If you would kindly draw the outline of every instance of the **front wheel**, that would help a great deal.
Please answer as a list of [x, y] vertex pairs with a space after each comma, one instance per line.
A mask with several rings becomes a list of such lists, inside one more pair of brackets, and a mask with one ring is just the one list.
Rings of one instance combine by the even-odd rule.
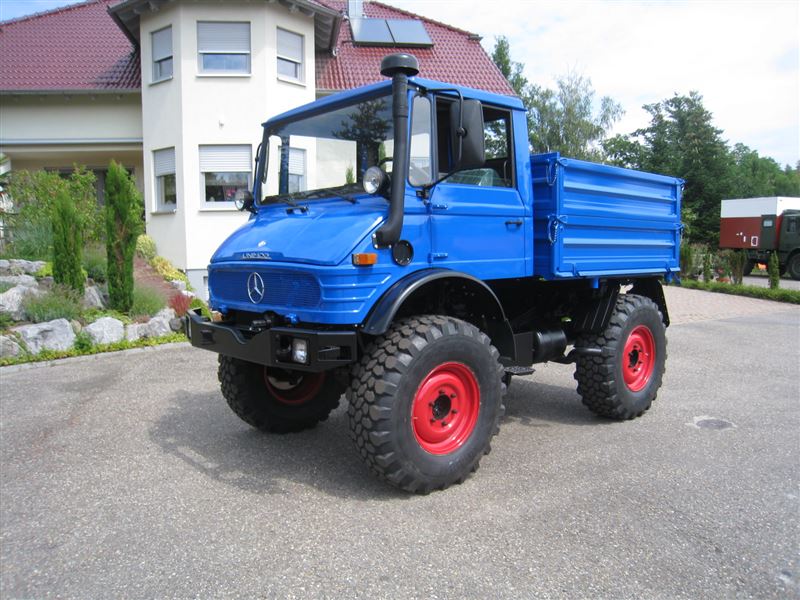
[[410, 492], [425, 493], [462, 481], [477, 469], [481, 457], [489, 451], [491, 438], [497, 433], [503, 410], [502, 399], [505, 389], [498, 351], [491, 345], [487, 336], [471, 324], [454, 318], [441, 316], [418, 316], [398, 322], [374, 342], [354, 369], [350, 387], [347, 392], [351, 435], [360, 454], [372, 471], [395, 486]]
[[218, 377], [223, 395], [229, 406], [237, 416], [250, 425], [263, 431], [277, 433], [295, 432], [314, 427], [318, 422], [326, 420], [330, 412], [337, 407], [344, 388], [331, 372], [311, 373], [271, 368], [227, 356], [219, 355]]
[[666, 341], [665, 328], [661, 314], [654, 302], [647, 297], [631, 294], [619, 296], [615, 309], [605, 330], [600, 335], [585, 335], [580, 337], [575, 346], [581, 348], [600, 348], [601, 355], [578, 354], [575, 376], [583, 403], [593, 412], [604, 417], [620, 420], [631, 419], [639, 416], [649, 409], [661, 385], [665, 369], [666, 351]]

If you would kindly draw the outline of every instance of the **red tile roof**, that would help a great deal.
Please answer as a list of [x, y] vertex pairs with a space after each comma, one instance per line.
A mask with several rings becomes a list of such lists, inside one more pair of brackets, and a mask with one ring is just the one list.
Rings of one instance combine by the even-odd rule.
[[139, 57], [126, 36], [115, 24], [107, 12], [107, 7], [115, 0], [90, 0], [83, 3], [0, 23], [0, 91], [107, 90], [138, 90], [141, 86]]
[[[0, 91], [137, 90], [142, 86], [138, 52], [107, 12], [108, 7], [119, 0], [89, 0], [83, 3], [0, 23]], [[343, 90], [382, 80], [379, 70], [380, 60], [387, 54], [399, 51], [409, 52], [419, 59], [422, 77], [513, 95], [512, 89], [481, 46], [477, 35], [377, 2], [363, 2], [365, 16], [372, 18], [416, 18], [421, 19], [434, 44], [432, 48], [359, 47], [353, 44], [348, 20], [342, 22], [335, 56], [320, 52], [316, 57], [316, 83], [319, 90]], [[318, 4], [343, 13], [347, 3], [343, 0], [313, 0]]]
[[[377, 2], [363, 2], [364, 16], [368, 18], [416, 18], [421, 20], [434, 45], [430, 48], [365, 47], [353, 45], [349, 21], [343, 20], [338, 40], [337, 55], [317, 54], [316, 59], [316, 81], [318, 90], [344, 90], [383, 80], [379, 68], [382, 57], [393, 52], [406, 52], [416, 56], [420, 64], [420, 77], [472, 87], [503, 94], [514, 95], [513, 89], [483, 49], [477, 36], [468, 32]], [[341, 0], [315, 0], [320, 4], [344, 12], [348, 2]]]

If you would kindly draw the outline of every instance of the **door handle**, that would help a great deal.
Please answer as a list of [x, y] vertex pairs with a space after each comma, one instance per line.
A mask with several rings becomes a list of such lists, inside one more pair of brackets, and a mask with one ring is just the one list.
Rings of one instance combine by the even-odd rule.
[[519, 219], [515, 219], [517, 220], [509, 220], [505, 221], [506, 226], [507, 225], [512, 225], [519, 226], [523, 224], [523, 220]]

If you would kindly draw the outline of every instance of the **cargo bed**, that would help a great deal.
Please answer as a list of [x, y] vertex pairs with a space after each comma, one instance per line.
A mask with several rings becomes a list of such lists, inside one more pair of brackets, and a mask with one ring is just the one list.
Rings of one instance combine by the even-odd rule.
[[593, 278], [609, 276], [655, 274], [669, 277], [679, 271], [680, 224], [681, 179], [560, 157], [559, 153], [532, 155], [534, 235], [534, 274], [548, 280], [581, 277]]

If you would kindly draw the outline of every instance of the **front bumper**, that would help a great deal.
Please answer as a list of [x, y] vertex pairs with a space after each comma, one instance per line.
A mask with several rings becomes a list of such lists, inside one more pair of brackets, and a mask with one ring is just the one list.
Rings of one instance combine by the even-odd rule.
[[[246, 337], [242, 331], [230, 325], [212, 322], [197, 314], [189, 312], [184, 321], [186, 334], [193, 346], [250, 362], [283, 369], [319, 372], [350, 364], [357, 358], [357, 334], [353, 331], [322, 331], [296, 328], [274, 327]], [[294, 362], [291, 357], [291, 343], [294, 338], [306, 339], [308, 363]]]

